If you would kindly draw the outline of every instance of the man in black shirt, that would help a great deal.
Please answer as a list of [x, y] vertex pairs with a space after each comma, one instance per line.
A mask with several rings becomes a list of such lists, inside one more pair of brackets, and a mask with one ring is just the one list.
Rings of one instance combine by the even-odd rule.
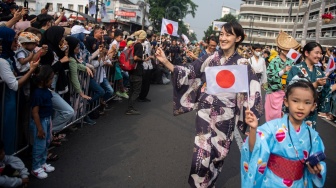
[[134, 106], [135, 102], [137, 99], [141, 91], [142, 81], [143, 68], [142, 64], [143, 62], [148, 60], [149, 59], [143, 57], [144, 55], [144, 50], [142, 44], [145, 40], [147, 36], [146, 32], [143, 30], [139, 30], [132, 35], [135, 36], [137, 40], [134, 45], [134, 62], [138, 64], [137, 65], [135, 69], [131, 71], [129, 71], [129, 76], [130, 88], [128, 104], [128, 108], [125, 114], [128, 115], [138, 115], [141, 113], [135, 109]]

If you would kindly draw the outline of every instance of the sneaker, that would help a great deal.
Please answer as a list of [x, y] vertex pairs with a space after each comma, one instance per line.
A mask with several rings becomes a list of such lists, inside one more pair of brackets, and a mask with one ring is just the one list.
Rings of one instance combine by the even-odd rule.
[[91, 125], [95, 125], [97, 123], [91, 119], [90, 118], [88, 115], [84, 117], [84, 123]]
[[45, 163], [46, 164], [42, 165], [42, 167], [44, 170], [44, 171], [48, 173], [51, 172], [55, 171], [55, 167], [54, 167], [49, 164]]
[[126, 92], [122, 92], [122, 93], [118, 91], [117, 90], [116, 95], [118, 95], [118, 96], [126, 99], [130, 98], [129, 97]]
[[43, 170], [45, 169], [39, 168], [35, 170], [30, 171], [32, 172], [30, 173], [37, 178], [40, 179], [44, 179], [48, 177], [48, 174]]
[[134, 109], [129, 109], [124, 113], [127, 115], [140, 115], [140, 112]]

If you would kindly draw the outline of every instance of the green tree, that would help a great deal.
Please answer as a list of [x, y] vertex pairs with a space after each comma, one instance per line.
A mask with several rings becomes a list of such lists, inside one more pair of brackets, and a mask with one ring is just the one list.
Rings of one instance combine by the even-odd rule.
[[166, 14], [169, 20], [177, 21], [179, 24], [179, 33], [184, 32], [184, 25], [182, 21], [178, 21], [181, 20], [187, 16], [189, 14], [190, 14], [194, 17], [195, 17], [195, 13], [197, 9], [198, 5], [197, 5], [191, 0], [149, 0], [150, 7], [149, 14], [149, 19], [153, 22], [153, 26], [155, 31], [159, 31], [161, 30], [162, 18], [166, 18]]
[[[221, 18], [214, 21], [229, 22], [236, 22], [238, 21], [236, 17], [230, 13]], [[206, 31], [204, 31], [204, 35], [203, 40], [206, 40], [206, 38], [213, 34], [214, 36], [216, 33], [217, 32], [213, 30], [213, 26], [211, 24], [211, 27], [210, 25]]]

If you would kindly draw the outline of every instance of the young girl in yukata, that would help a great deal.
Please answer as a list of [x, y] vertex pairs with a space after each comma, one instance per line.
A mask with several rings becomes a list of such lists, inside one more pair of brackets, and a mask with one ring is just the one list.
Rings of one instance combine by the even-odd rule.
[[319, 152], [324, 152], [324, 145], [318, 133], [303, 121], [316, 107], [317, 94], [313, 84], [304, 78], [295, 77], [289, 84], [286, 90], [284, 102], [285, 106], [289, 109], [289, 113], [285, 115], [281, 118], [270, 121], [259, 127], [257, 118], [252, 111], [246, 109], [245, 116], [246, 123], [250, 126], [250, 133], [243, 146], [241, 153], [241, 167], [242, 187], [246, 188], [251, 187], [304, 187], [312, 188], [314, 183], [316, 187], [323, 187], [326, 177], [326, 165], [323, 161], [312, 167], [306, 159], [311, 156]]
[[47, 157], [48, 148], [50, 143], [51, 137], [51, 118], [53, 113], [52, 100], [52, 94], [49, 89], [51, 86], [54, 75], [53, 71], [50, 65], [42, 65], [36, 73], [33, 79], [36, 87], [32, 93], [31, 98], [32, 115], [32, 119], [30, 123], [30, 129], [32, 136], [33, 140], [32, 161], [32, 175], [40, 179], [48, 178], [48, 173], [55, 170], [55, 168], [49, 164], [46, 163]]

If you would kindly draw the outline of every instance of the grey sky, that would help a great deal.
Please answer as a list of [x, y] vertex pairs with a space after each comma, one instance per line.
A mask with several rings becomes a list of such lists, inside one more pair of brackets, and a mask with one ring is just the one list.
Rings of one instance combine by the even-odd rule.
[[194, 0], [192, 1], [198, 5], [198, 6], [196, 14], [194, 19], [191, 15], [188, 15], [184, 20], [184, 22], [189, 23], [191, 27], [192, 31], [193, 29], [197, 35], [198, 40], [202, 39], [204, 35], [204, 31], [207, 30], [208, 26], [210, 26], [212, 21], [221, 17], [221, 12], [222, 6], [226, 6], [235, 9], [239, 10], [240, 8], [241, 0]]

